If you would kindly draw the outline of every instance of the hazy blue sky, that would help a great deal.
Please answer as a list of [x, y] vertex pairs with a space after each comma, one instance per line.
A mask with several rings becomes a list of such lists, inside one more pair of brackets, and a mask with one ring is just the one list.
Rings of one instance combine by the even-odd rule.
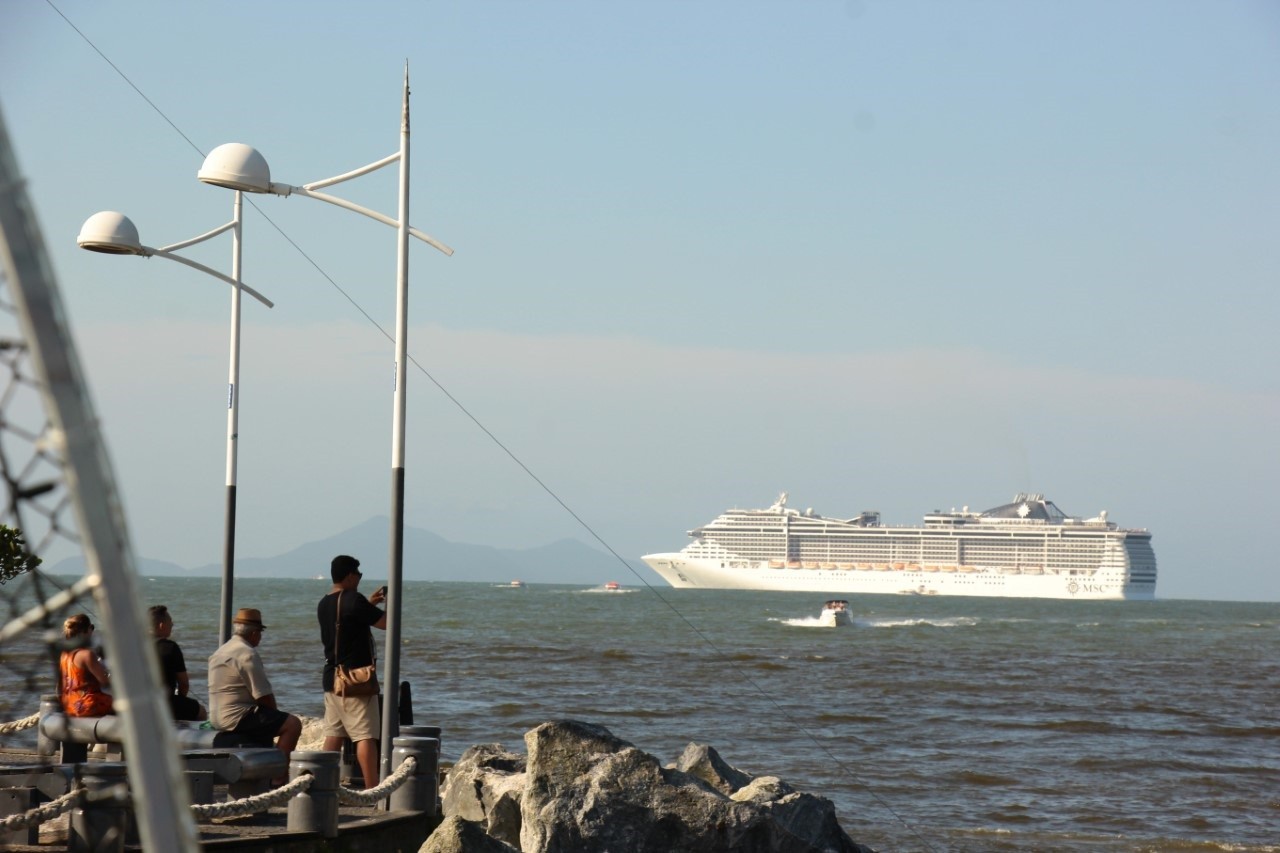
[[[0, 100], [55, 262], [123, 490], [137, 553], [194, 567], [221, 560], [228, 307], [227, 287], [172, 262], [91, 255], [74, 245], [82, 220], [102, 208], [126, 211], [153, 247], [196, 236], [231, 218], [232, 193], [196, 182], [203, 151], [232, 140], [260, 148], [278, 180], [296, 185], [345, 172], [396, 151], [403, 65], [410, 62], [413, 120], [412, 223], [457, 248], [453, 258], [413, 245], [410, 350], [433, 376], [623, 556], [682, 548], [686, 531], [730, 506], [766, 506], [784, 489], [795, 505], [838, 517], [878, 508], [888, 522], [915, 523], [932, 508], [997, 506], [1018, 491], [1043, 491], [1067, 512], [1154, 530], [1162, 596], [1280, 600], [1272, 503], [1280, 472], [1280, 236], [1280, 5], [1273, 2], [710, 2], [279, 2], [256, 4], [28, 0], [6, 3], [0, 34]], [[244, 278], [278, 305], [244, 304], [238, 552], [270, 556], [390, 511], [391, 345], [360, 311], [393, 329], [394, 231], [306, 198], [257, 198], [246, 208]], [[588, 535], [419, 371], [410, 376], [406, 522], [458, 540], [519, 547]], [[334, 190], [395, 215], [394, 168]], [[189, 254], [229, 272], [229, 237]]]

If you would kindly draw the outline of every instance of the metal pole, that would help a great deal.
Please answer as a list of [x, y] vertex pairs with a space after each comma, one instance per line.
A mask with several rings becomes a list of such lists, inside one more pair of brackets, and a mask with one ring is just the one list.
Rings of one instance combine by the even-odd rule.
[[393, 741], [398, 733], [398, 697], [403, 563], [405, 459], [404, 439], [406, 418], [407, 352], [410, 131], [408, 62], [405, 63], [400, 140], [400, 171], [397, 243], [397, 298], [392, 446], [392, 501], [390, 527], [390, 550], [386, 631], [384, 661], [383, 713], [381, 731], [381, 779], [392, 774]]
[[219, 634], [219, 646], [230, 639], [233, 598], [238, 445], [238, 418], [241, 310], [242, 204], [242, 192], [236, 191], [234, 197], [232, 278], [235, 283], [232, 288], [231, 309], [226, 466], [226, 494], [225, 527]]

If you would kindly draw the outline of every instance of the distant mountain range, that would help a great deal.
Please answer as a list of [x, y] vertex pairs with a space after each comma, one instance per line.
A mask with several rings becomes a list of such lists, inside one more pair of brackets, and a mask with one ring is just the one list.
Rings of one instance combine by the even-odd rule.
[[[629, 566], [650, 582], [665, 585], [652, 570], [637, 560], [629, 560], [625, 567], [611, 554], [597, 550], [577, 540], [565, 539], [543, 546], [526, 549], [506, 549], [483, 545], [451, 542], [430, 531], [406, 526], [404, 533], [404, 579], [413, 580], [501, 582], [517, 579], [532, 583], [559, 583], [597, 585], [613, 579], [625, 584], [638, 581]], [[389, 559], [389, 517], [379, 516], [326, 539], [305, 544], [283, 554], [266, 558], [236, 558], [236, 577], [275, 578], [309, 578], [319, 575], [327, 579], [331, 559], [338, 554], [350, 554], [360, 559], [363, 572], [371, 579], [385, 578]], [[189, 569], [167, 561], [138, 558], [137, 567], [141, 576], [220, 576], [223, 569], [220, 562]], [[77, 556], [58, 561], [50, 570], [56, 574], [83, 574], [84, 558]]]

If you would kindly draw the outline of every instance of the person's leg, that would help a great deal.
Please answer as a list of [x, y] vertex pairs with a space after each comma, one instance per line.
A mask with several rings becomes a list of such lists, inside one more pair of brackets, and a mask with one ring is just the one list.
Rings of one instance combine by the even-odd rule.
[[323, 750], [341, 752], [348, 739], [347, 732], [343, 720], [342, 698], [330, 692], [325, 692], [324, 697], [324, 715], [322, 723], [323, 745]]
[[276, 748], [283, 752], [287, 760], [300, 738], [302, 727], [300, 719], [290, 713], [277, 734]]
[[379, 761], [380, 709], [377, 695], [363, 697], [344, 697], [344, 717], [347, 733], [355, 747], [356, 760], [360, 768], [366, 789], [375, 787], [380, 780]]
[[361, 770], [366, 789], [374, 787], [379, 783], [380, 777], [378, 766], [380, 757], [379, 750], [379, 741], [375, 739], [367, 739], [356, 742], [355, 747], [357, 760]]
[[194, 721], [204, 721], [207, 717], [207, 711], [200, 703], [190, 696], [180, 696], [174, 695], [170, 697], [171, 710], [175, 720]]

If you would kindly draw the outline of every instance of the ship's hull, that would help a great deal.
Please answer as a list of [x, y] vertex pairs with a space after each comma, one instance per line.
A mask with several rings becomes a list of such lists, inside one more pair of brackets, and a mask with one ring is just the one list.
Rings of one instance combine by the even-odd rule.
[[1102, 600], [1150, 600], [1154, 598], [1154, 584], [1126, 584], [1121, 573], [1087, 577], [1053, 574], [1024, 574], [978, 568], [965, 572], [930, 571], [908, 568], [777, 568], [767, 562], [755, 563], [691, 558], [681, 552], [646, 555], [643, 560], [674, 588], [769, 590], [830, 593], [882, 594], [908, 594]]

